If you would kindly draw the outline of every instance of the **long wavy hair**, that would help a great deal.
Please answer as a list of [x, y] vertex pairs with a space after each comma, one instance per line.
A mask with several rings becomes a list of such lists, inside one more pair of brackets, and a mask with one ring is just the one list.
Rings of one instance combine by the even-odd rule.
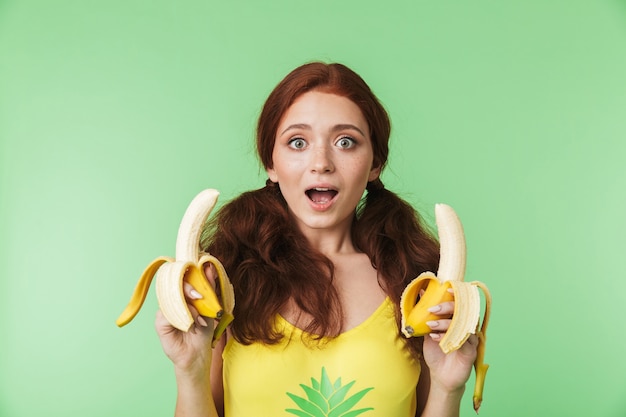
[[[286, 203], [277, 185], [268, 180], [265, 187], [244, 193], [225, 205], [208, 221], [203, 234], [201, 247], [220, 259], [228, 272], [235, 290], [236, 303], [231, 331], [234, 338], [244, 344], [259, 342], [270, 344], [278, 343], [283, 336], [274, 328], [275, 316], [291, 299], [302, 312], [312, 318], [304, 330], [321, 340], [338, 336], [343, 328], [342, 310], [339, 296], [333, 283], [334, 265], [329, 259], [310, 245], [291, 217]], [[424, 271], [436, 271], [439, 258], [439, 244], [424, 225], [418, 213], [406, 202], [389, 190], [378, 179], [367, 184], [367, 192], [356, 209], [351, 230], [353, 242], [357, 249], [367, 254], [379, 276], [379, 284], [395, 304], [397, 325], [400, 329], [399, 301], [402, 291], [411, 280]], [[266, 100], [258, 121], [256, 140], [259, 158], [266, 169], [273, 167], [272, 153], [280, 120], [292, 103], [304, 93], [315, 90], [347, 97], [359, 107], [369, 125], [374, 157], [374, 166], [382, 168], [386, 165], [389, 151], [390, 122], [387, 112], [362, 78], [343, 64], [313, 62], [296, 68], [277, 85]], [[421, 339], [408, 339], [407, 346], [416, 357], [421, 354]]]

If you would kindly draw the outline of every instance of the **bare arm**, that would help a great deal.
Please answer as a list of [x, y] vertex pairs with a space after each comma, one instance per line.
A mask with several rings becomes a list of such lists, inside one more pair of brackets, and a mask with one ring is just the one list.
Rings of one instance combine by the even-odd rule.
[[203, 375], [192, 375], [176, 370], [176, 380], [178, 389], [175, 413], [175, 417], [218, 417], [218, 415], [211, 390], [209, 374]]
[[418, 407], [416, 413], [416, 417], [458, 417], [460, 412], [460, 404], [464, 391], [464, 385], [454, 391], [450, 391], [442, 387], [431, 384], [429, 367], [422, 361], [422, 368], [417, 388], [417, 399]]

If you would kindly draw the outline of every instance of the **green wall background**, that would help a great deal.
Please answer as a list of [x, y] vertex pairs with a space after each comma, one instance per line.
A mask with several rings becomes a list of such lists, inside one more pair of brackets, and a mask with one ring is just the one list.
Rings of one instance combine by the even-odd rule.
[[[171, 365], [162, 352], [152, 324], [157, 305], [153, 291], [134, 323], [120, 330], [113, 323], [128, 300], [141, 271], [157, 255], [172, 255], [178, 222], [191, 198], [204, 187], [220, 188], [222, 202], [265, 181], [253, 149], [253, 128], [262, 102], [274, 85], [292, 68], [315, 58], [348, 63], [368, 81], [390, 112], [394, 126], [390, 166], [384, 177], [387, 185], [415, 204], [431, 223], [434, 202], [453, 204], [464, 221], [469, 247], [468, 278], [487, 281], [495, 298], [486, 359], [490, 366], [481, 416], [626, 416], [626, 266], [626, 2], [614, 0], [444, 1], [231, 1], [4, 1], [0, 3], [0, 415], [14, 417], [49, 416], [171, 416], [176, 393]], [[471, 416], [472, 377], [463, 402], [462, 416]]]

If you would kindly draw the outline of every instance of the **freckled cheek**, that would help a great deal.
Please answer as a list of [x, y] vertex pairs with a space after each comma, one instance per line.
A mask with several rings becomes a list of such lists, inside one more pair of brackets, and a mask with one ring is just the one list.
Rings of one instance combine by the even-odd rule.
[[273, 158], [274, 168], [278, 173], [283, 172], [292, 172], [303, 166], [303, 158], [297, 155], [286, 155], [279, 153], [274, 153]]
[[289, 192], [293, 186], [300, 183], [300, 181], [303, 175], [303, 169], [304, 167], [302, 163], [297, 163], [296, 161], [292, 161], [288, 163], [283, 163], [279, 165], [274, 166], [275, 171], [278, 178], [278, 182], [282, 184], [286, 188], [285, 192]]
[[302, 170], [304, 166], [303, 162], [296, 159], [297, 160], [292, 160], [287, 163], [283, 164], [284, 170], [285, 171], [291, 173], [295, 173]]
[[345, 166], [351, 170], [356, 175], [361, 174], [366, 177], [368, 177], [372, 167], [373, 162], [366, 158], [359, 158], [361, 159], [351, 161], [347, 164]]

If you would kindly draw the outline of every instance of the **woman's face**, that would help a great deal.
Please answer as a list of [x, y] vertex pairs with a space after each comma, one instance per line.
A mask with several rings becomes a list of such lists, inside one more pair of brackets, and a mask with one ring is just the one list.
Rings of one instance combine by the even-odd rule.
[[342, 232], [349, 230], [356, 206], [361, 198], [368, 182], [377, 178], [380, 172], [379, 167], [373, 167], [373, 153], [368, 124], [358, 106], [347, 98], [322, 92], [312, 91], [301, 95], [286, 111], [279, 124], [272, 156], [273, 167], [266, 170], [272, 182], [277, 182], [293, 216], [304, 233], [322, 230], [335, 230]]

